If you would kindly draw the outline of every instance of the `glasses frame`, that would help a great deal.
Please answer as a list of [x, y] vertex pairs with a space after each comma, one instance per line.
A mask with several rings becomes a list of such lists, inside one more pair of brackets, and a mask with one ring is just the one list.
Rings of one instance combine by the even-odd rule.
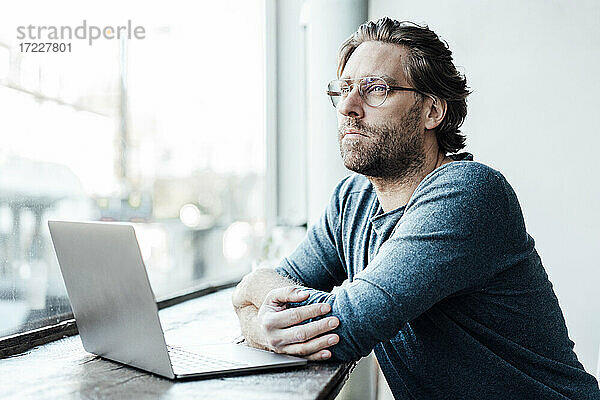
[[[368, 76], [356, 79], [334, 79], [328, 83], [328, 89], [326, 92], [329, 97], [334, 108], [337, 108], [341, 101], [342, 94], [343, 93], [329, 90], [333, 82], [345, 82], [351, 85], [350, 93], [356, 85], [358, 88], [359, 94], [364, 103], [371, 107], [379, 107], [384, 104], [390, 91], [410, 91], [426, 95], [422, 92], [414, 88], [399, 86], [395, 86], [389, 85], [383, 77], [375, 76]], [[367, 79], [379, 79], [385, 83], [386, 91], [385, 95], [380, 103], [376, 105], [369, 104], [363, 91], [362, 82]], [[333, 97], [340, 97], [336, 104]]]

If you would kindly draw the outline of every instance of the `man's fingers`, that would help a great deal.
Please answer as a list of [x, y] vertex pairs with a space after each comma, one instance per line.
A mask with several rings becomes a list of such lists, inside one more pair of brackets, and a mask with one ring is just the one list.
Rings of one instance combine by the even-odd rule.
[[331, 311], [331, 305], [324, 303], [320, 303], [292, 308], [281, 311], [272, 316], [272, 326], [276, 328], [286, 328], [300, 323], [306, 320], [324, 315]]
[[310, 361], [321, 361], [329, 359], [331, 356], [331, 352], [327, 350], [323, 350], [323, 351], [318, 352], [305, 357], [303, 357]]
[[282, 332], [281, 338], [283, 343], [288, 344], [305, 342], [315, 337], [335, 329], [339, 324], [339, 320], [335, 317], [328, 317], [320, 320], [311, 322], [303, 325], [299, 325], [281, 330]]
[[[305, 357], [310, 357], [314, 356], [313, 360], [324, 359], [318, 353], [325, 349], [339, 343], [339, 336], [335, 334], [331, 334], [315, 338], [304, 343], [297, 343], [284, 346], [279, 350], [286, 354], [295, 355]], [[328, 350], [325, 354], [329, 354], [328, 358], [331, 354]]]
[[280, 303], [294, 302], [298, 302], [308, 299], [309, 293], [297, 287], [291, 286], [287, 287], [279, 288], [271, 290], [266, 297], [265, 302]]

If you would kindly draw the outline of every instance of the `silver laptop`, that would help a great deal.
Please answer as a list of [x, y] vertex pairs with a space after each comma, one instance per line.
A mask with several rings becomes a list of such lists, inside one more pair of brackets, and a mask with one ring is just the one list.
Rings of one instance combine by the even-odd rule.
[[155, 298], [150, 285], [133, 226], [127, 224], [50, 221], [49, 226], [52, 239], [64, 281], [83, 345], [86, 351], [108, 359], [135, 367], [172, 379], [202, 377], [274, 368], [306, 365], [305, 359], [263, 351], [239, 344], [229, 343], [199, 347], [194, 345], [193, 351], [167, 345], [158, 314]]

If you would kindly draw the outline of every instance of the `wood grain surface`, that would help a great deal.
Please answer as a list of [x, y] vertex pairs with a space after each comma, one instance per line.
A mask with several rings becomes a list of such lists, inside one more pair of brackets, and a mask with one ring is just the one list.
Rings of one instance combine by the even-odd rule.
[[[305, 367], [283, 370], [276, 370], [248, 375], [220, 377], [211, 379], [176, 382], [155, 375], [94, 356], [83, 349], [79, 336], [71, 336], [32, 349], [25, 353], [0, 360], [0, 398], [5, 399], [186, 399], [291, 399], [295, 400], [308, 399], [334, 398], [347, 378], [352, 365], [339, 363], [310, 363]], [[231, 342], [240, 335], [240, 328], [230, 301], [232, 289], [226, 289], [161, 310], [160, 317], [169, 344], [190, 345]]]

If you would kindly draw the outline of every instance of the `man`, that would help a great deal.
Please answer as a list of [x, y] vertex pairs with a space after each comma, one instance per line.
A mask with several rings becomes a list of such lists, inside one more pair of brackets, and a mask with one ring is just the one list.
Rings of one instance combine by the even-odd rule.
[[[328, 93], [338, 113], [340, 150], [345, 166], [357, 173], [339, 182], [321, 219], [312, 227], [299, 247], [274, 270], [259, 270], [243, 278], [232, 299], [245, 336], [251, 345], [277, 352], [304, 356], [311, 360], [357, 360], [374, 350], [395, 398], [442, 399], [583, 399], [600, 398], [597, 382], [578, 362], [557, 299], [525, 226], [518, 200], [510, 185], [498, 171], [475, 161], [469, 153], [454, 154], [465, 146], [459, 129], [466, 115], [467, 80], [457, 72], [447, 46], [428, 28], [383, 18], [363, 25], [341, 46], [337, 79], [329, 84]], [[347, 278], [348, 283], [332, 292]]]

